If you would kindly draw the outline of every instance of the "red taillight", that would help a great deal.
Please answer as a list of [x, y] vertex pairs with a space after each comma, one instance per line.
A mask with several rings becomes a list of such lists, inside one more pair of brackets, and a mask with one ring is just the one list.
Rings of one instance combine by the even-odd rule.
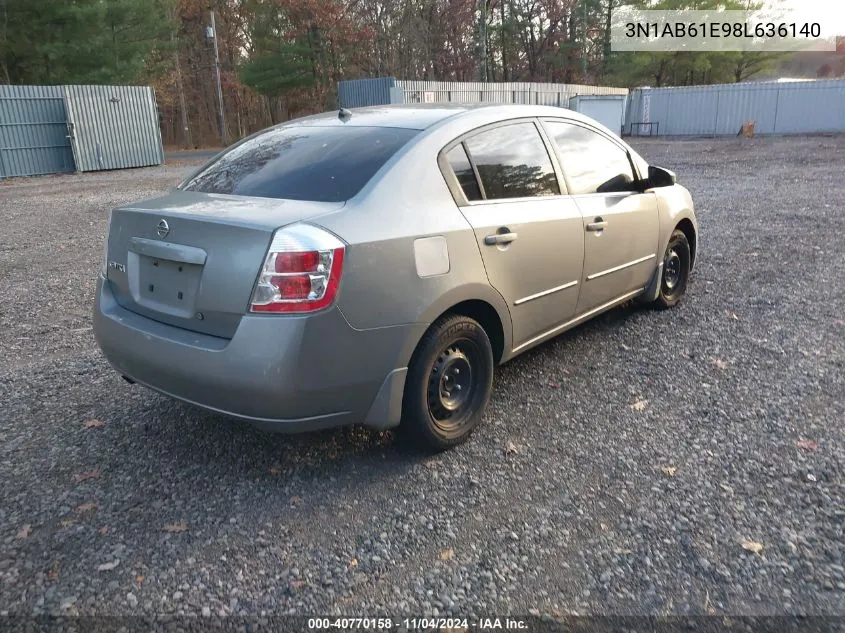
[[297, 224], [279, 230], [275, 233], [261, 273], [253, 293], [250, 309], [254, 312], [309, 312], [325, 308], [333, 302], [340, 282], [345, 246], [335, 236], [319, 228], [305, 224]]
[[320, 262], [320, 255], [319, 251], [307, 251], [305, 252], [284, 252], [276, 254], [275, 265], [275, 272], [280, 273], [311, 272], [316, 272]]
[[271, 284], [277, 288], [282, 299], [289, 300], [303, 300], [307, 299], [312, 289], [310, 275], [301, 275], [290, 277], [278, 277], [271, 280]]

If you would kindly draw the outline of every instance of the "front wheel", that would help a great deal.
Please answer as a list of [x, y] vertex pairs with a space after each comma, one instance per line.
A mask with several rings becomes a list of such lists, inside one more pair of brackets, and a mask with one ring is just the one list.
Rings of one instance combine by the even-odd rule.
[[654, 306], [659, 309], [666, 309], [676, 306], [685, 294], [689, 277], [691, 260], [689, 243], [685, 234], [679, 230], [675, 230], [670, 237], [663, 259], [663, 268], [660, 283], [660, 290], [657, 298], [654, 302]]
[[458, 314], [441, 318], [430, 327], [418, 345], [410, 364], [404, 392], [401, 431], [416, 444], [435, 450], [443, 450], [464, 442], [479, 424], [491, 394], [494, 363], [491, 344], [483, 327], [473, 319]]

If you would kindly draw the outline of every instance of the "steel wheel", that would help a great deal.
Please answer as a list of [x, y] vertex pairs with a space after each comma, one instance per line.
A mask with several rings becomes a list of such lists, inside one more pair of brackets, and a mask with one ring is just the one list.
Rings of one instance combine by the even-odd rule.
[[463, 340], [454, 343], [440, 353], [430, 372], [428, 383], [428, 405], [429, 413], [434, 423], [445, 432], [453, 432], [467, 421], [467, 413], [472, 402], [472, 390], [477, 386], [473, 382], [473, 362], [478, 362], [478, 350], [469, 340]]
[[403, 401], [403, 416], [399, 430], [419, 444], [438, 451], [465, 441], [480, 421], [492, 390], [493, 360], [492, 348], [487, 334], [477, 321], [461, 315], [445, 316], [433, 324], [422, 338], [409, 364]]
[[667, 251], [664, 261], [664, 271], [663, 280], [664, 288], [669, 295], [679, 283], [681, 278], [681, 269], [682, 265], [680, 256], [677, 252], [675, 248], [670, 247]]
[[684, 233], [679, 230], [675, 230], [670, 237], [663, 259], [659, 294], [654, 303], [655, 307], [663, 309], [675, 306], [685, 294], [687, 286], [691, 263], [689, 243]]

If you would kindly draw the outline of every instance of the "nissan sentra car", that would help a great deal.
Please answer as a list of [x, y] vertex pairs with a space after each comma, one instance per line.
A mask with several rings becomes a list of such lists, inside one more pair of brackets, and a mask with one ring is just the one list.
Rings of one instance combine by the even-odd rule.
[[300, 119], [262, 131], [225, 150], [166, 195], [116, 208], [111, 214], [106, 249], [97, 287], [94, 326], [97, 342], [108, 360], [126, 379], [178, 399], [276, 431], [298, 431], [359, 423], [382, 430], [396, 426], [417, 444], [441, 450], [464, 441], [478, 425], [491, 394], [494, 367], [606, 310], [634, 299], [662, 308], [674, 307], [684, 296], [696, 256], [698, 229], [691, 196], [670, 171], [649, 164], [610, 130], [578, 113], [554, 107], [518, 105], [379, 107], [345, 110]]

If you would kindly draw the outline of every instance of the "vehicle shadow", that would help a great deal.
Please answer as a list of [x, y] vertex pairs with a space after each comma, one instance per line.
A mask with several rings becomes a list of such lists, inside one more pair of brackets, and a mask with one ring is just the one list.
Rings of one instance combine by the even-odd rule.
[[[145, 431], [153, 435], [163, 435], [166, 444], [174, 453], [173, 458], [181, 462], [229, 464], [229, 468], [245, 476], [264, 474], [268, 469], [283, 470], [291, 464], [319, 475], [321, 464], [337, 463], [356, 464], [382, 464], [386, 470], [395, 468], [397, 463], [420, 463], [432, 458], [432, 452], [408, 443], [394, 430], [380, 431], [357, 426], [294, 434], [279, 434], [259, 430], [248, 424], [162, 397], [152, 396], [158, 399], [150, 407], [150, 417], [159, 420], [173, 420], [174, 424], [159, 424], [151, 420], [145, 424]], [[494, 380], [494, 389], [515, 372], [520, 372], [543, 357], [560, 353], [564, 350], [574, 358], [579, 356], [578, 349], [594, 336], [614, 328], [649, 309], [631, 302], [614, 309], [528, 351], [499, 369]]]

